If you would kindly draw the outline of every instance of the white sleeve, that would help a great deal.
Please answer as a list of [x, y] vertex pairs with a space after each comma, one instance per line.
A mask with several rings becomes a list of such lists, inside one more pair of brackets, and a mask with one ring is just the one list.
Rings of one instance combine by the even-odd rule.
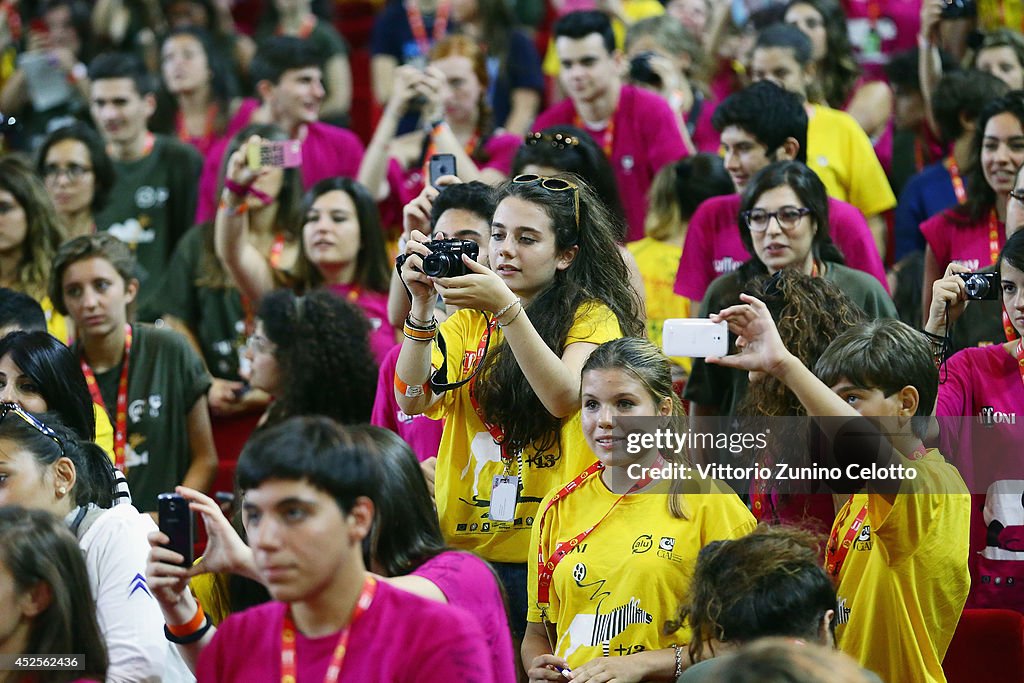
[[170, 647], [163, 634], [163, 617], [157, 601], [151, 595], [145, 577], [145, 569], [149, 548], [146, 535], [157, 528], [152, 519], [127, 505], [118, 505], [102, 514], [80, 540], [84, 550], [92, 589], [96, 600], [99, 625], [108, 649], [109, 664], [107, 681], [134, 683], [158, 682], [163, 679]]

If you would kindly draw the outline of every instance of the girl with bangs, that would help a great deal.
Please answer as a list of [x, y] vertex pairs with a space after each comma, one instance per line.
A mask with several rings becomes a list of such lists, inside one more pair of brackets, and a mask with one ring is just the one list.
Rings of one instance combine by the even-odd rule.
[[[603, 204], [583, 181], [522, 174], [500, 189], [489, 242], [490, 271], [463, 254], [464, 276], [432, 278], [423, 273], [424, 257], [431, 253], [426, 235], [413, 231], [401, 274], [413, 297], [395, 377], [396, 399], [403, 412], [445, 419], [435, 478], [435, 498], [445, 540], [454, 547], [475, 552], [493, 563], [509, 592], [514, 635], [520, 639], [525, 631], [527, 560], [531, 553], [529, 537], [542, 497], [586, 466], [579, 412], [580, 371], [589, 353], [600, 344], [615, 338], [644, 334], [638, 299], [627, 283], [628, 273], [616, 249], [612, 223]], [[439, 326], [433, 316], [436, 294], [462, 309]]]

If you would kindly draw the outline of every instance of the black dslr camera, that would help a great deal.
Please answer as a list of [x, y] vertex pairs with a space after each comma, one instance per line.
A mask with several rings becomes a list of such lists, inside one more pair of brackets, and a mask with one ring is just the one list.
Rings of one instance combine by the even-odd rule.
[[964, 286], [968, 300], [995, 300], [999, 298], [999, 289], [997, 279], [999, 273], [991, 272], [982, 272], [978, 273], [962, 273], [958, 276], [964, 281]]
[[464, 275], [469, 272], [462, 260], [461, 255], [465, 254], [475, 261], [479, 254], [479, 245], [473, 241], [456, 239], [449, 239], [445, 240], [435, 240], [425, 243], [432, 253], [423, 258], [423, 273], [431, 277], [452, 277]]

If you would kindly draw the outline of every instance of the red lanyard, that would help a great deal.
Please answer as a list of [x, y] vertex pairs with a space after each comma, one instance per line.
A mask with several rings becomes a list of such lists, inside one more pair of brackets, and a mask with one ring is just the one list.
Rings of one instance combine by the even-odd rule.
[[993, 208], [990, 214], [988, 225], [990, 254], [990, 265], [995, 265], [998, 261], [1000, 250], [999, 227], [999, 220], [995, 209]]
[[956, 200], [960, 206], [966, 203], [967, 197], [964, 183], [959, 171], [958, 165], [951, 154], [946, 160], [944, 164], [950, 175]]
[[[377, 586], [377, 581], [371, 576], [367, 576], [353, 612], [348, 623], [340, 633], [329, 665], [324, 677], [325, 683], [334, 683], [338, 681], [343, 662], [347, 652], [348, 642], [352, 625], [368, 610], [373, 600]], [[282, 634], [281, 665], [282, 683], [295, 683], [297, 678], [296, 629], [290, 614], [286, 613], [284, 619]]]
[[271, 247], [268, 259], [269, 264], [273, 270], [278, 269], [285, 245], [285, 237], [283, 233], [278, 232], [275, 235], [274, 241]]
[[[614, 143], [614, 122], [616, 110], [611, 116], [602, 136], [602, 149], [606, 157], [610, 162], [612, 155], [612, 151]], [[586, 127], [578, 113], [574, 117], [574, 126], [583, 130], [594, 136], [591, 130]]]
[[[129, 365], [133, 334], [131, 325], [125, 324], [125, 343], [123, 360], [116, 401], [116, 410], [114, 440], [115, 467], [125, 473], [125, 449], [127, 438], [127, 405]], [[83, 357], [80, 361], [82, 371], [85, 377], [93, 402], [107, 410], [93, 371]]]
[[1024, 382], [1024, 339], [1019, 339], [1015, 351], [1015, 355], [1022, 382]]
[[[418, 0], [406, 0], [405, 8], [409, 24], [420, 51], [421, 56], [425, 58], [429, 55], [431, 44], [428, 40], [422, 14]], [[433, 42], [435, 43], [443, 38], [446, 33], [451, 3], [447, 0], [440, 0], [433, 24]]]
[[179, 111], [176, 116], [176, 124], [177, 136], [180, 141], [187, 143], [194, 143], [204, 144], [211, 139], [214, 130], [214, 126], [219, 109], [218, 105], [214, 102], [209, 105], [207, 109], [206, 119], [202, 135], [198, 136], [191, 136], [188, 131], [183, 113]]
[[[478, 417], [492, 437], [495, 443], [499, 445], [501, 450], [501, 459], [506, 468], [510, 466], [513, 456], [508, 453], [505, 441], [505, 433], [501, 426], [488, 422], [476, 397], [475, 386], [478, 375], [474, 374], [468, 383], [470, 402]], [[494, 333], [497, 326], [497, 318], [495, 317], [490, 322], [480, 340], [475, 358], [475, 364], [480, 362], [488, 346], [490, 336]]]
[[825, 567], [833, 579], [837, 579], [843, 564], [855, 538], [859, 534], [863, 523], [868, 513], [868, 506], [866, 502], [857, 515], [845, 536], [841, 546], [837, 543], [839, 530], [849, 513], [853, 497], [851, 496], [844, 507], [845, 513], [840, 520], [836, 522], [831, 532], [825, 555]]
[[[624, 494], [618, 497], [601, 518], [587, 529], [567, 541], [559, 542], [552, 553], [545, 560], [543, 546], [543, 532], [545, 519], [549, 511], [560, 501], [579, 488], [588, 479], [605, 469], [604, 463], [597, 461], [556, 492], [540, 516], [539, 523], [538, 570], [538, 605], [543, 608], [550, 604], [549, 595], [555, 569], [565, 556], [586, 539], [611, 513], [626, 496], [650, 484], [654, 480], [649, 477], [638, 481]], [[660, 454], [654, 466], [655, 467], [664, 462]]]

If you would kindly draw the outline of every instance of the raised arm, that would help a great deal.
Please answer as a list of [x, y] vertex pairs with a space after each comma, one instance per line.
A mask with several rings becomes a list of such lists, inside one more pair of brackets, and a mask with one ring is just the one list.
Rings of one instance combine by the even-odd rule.
[[393, 84], [391, 92], [360, 166], [358, 174], [358, 181], [369, 189], [376, 199], [380, 201], [388, 197], [389, 189], [386, 180], [388, 163], [390, 156], [390, 146], [396, 135], [400, 121], [408, 110], [411, 103], [419, 94], [418, 84], [422, 77], [421, 71], [412, 66], [402, 66], [393, 72]]

